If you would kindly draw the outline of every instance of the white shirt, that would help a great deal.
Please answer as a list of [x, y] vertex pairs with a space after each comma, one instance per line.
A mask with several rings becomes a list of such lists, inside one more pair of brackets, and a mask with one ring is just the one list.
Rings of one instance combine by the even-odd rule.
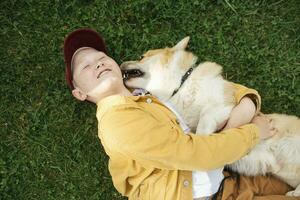
[[[193, 198], [196, 198], [207, 197], [211, 196], [217, 192], [222, 180], [223, 180], [224, 176], [222, 172], [224, 168], [219, 168], [221, 169], [217, 169], [208, 171], [194, 171], [192, 172], [193, 190]], [[161, 102], [173, 112], [176, 116], [178, 120], [181, 127], [186, 134], [190, 132], [190, 128], [187, 125], [184, 120], [175, 109], [173, 105], [170, 102], [164, 101], [160, 99]], [[145, 90], [141, 89], [137, 89], [133, 91], [134, 96], [135, 95], [139, 94], [143, 95], [146, 93]]]
[[[221, 169], [217, 169], [208, 171], [194, 171], [192, 172], [193, 190], [193, 198], [198, 198], [211, 196], [217, 192], [222, 180], [223, 180], [224, 176], [222, 172], [224, 168], [219, 168]], [[185, 133], [189, 133], [190, 129], [187, 125], [183, 119], [175, 109], [173, 105], [169, 102], [164, 101], [160, 100], [163, 104], [169, 108], [176, 116], [179, 121], [179, 123], [184, 132]]]

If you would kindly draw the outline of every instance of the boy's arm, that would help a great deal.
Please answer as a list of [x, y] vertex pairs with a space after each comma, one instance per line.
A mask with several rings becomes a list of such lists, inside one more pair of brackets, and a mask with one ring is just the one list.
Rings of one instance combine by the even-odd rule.
[[252, 147], [259, 141], [259, 131], [256, 125], [250, 124], [237, 128], [226, 130], [219, 133], [206, 136], [191, 134], [184, 134], [176, 122], [171, 121], [159, 121], [148, 112], [135, 105], [130, 105], [117, 106], [106, 112], [99, 122], [99, 134], [101, 134], [101, 141], [107, 147], [109, 152], [117, 152], [125, 157], [132, 159], [144, 165], [151, 166], [162, 169], [199, 170], [208, 170], [220, 167], [237, 160], [249, 152]]
[[238, 105], [236, 105], [233, 109], [230, 114], [230, 116], [225, 127], [222, 129], [227, 129], [237, 127], [250, 123], [255, 115], [256, 111], [256, 107], [253, 101], [248, 97], [243, 97]]
[[238, 84], [234, 84], [235, 88], [236, 88], [235, 97], [238, 103], [231, 112], [229, 120], [228, 119], [226, 126], [223, 128], [225, 129], [242, 126], [242, 125], [250, 123], [255, 115], [259, 112], [261, 103], [261, 99], [257, 91]]
[[237, 104], [241, 102], [241, 100], [245, 97], [247, 97], [251, 99], [255, 105], [256, 109], [256, 114], [260, 112], [261, 106], [261, 98], [259, 94], [256, 90], [249, 88], [248, 88], [244, 86], [239, 84], [233, 83], [233, 84], [235, 88], [235, 98], [237, 102]]

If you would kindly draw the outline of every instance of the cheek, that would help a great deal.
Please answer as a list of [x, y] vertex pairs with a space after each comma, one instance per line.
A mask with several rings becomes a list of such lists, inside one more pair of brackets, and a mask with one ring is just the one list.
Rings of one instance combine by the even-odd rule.
[[78, 81], [77, 81], [82, 90], [85, 90], [86, 92], [92, 89], [95, 85], [96, 79], [95, 79], [93, 74], [89, 71], [85, 71], [87, 72], [83, 72], [80, 76], [79, 78], [78, 76]]
[[118, 64], [113, 60], [111, 60], [110, 63], [111, 64], [118, 67]]
[[117, 92], [120, 87], [123, 83], [121, 79], [113, 75], [112, 76], [108, 76], [102, 79], [89, 93], [90, 94], [95, 96], [96, 95], [100, 95], [108, 93], [112, 93]]
[[111, 63], [110, 65], [112, 70], [119, 76], [122, 77], [122, 73], [120, 67], [115, 63]]

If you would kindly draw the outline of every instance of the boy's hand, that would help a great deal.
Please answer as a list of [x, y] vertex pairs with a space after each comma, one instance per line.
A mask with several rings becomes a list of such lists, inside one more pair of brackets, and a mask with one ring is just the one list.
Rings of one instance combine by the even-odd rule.
[[273, 127], [268, 119], [263, 114], [259, 114], [253, 118], [252, 123], [256, 125], [258, 127], [261, 140], [262, 139], [267, 139], [273, 136], [277, 133], [277, 130]]

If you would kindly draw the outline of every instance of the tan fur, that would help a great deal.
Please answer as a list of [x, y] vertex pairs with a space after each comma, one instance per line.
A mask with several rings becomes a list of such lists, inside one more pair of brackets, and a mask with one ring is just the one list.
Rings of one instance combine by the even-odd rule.
[[236, 98], [234, 98], [235, 90], [236, 90], [234, 86], [232, 86], [234, 85], [230, 83], [226, 83], [224, 86], [224, 94], [223, 94], [225, 99], [225, 103], [228, 104], [232, 104], [236, 105], [237, 103]]
[[222, 74], [222, 67], [216, 63], [212, 62], [204, 62], [199, 65], [200, 66], [204, 66], [201, 69], [201, 73], [198, 75], [201, 75], [201, 77], [210, 76], [212, 75], [217, 76]]
[[194, 55], [193, 54], [189, 52], [184, 52], [187, 54], [184, 56], [188, 59], [182, 59], [180, 62], [180, 67], [182, 70], [186, 70], [190, 68], [189, 67], [193, 64], [193, 59]]
[[144, 55], [144, 58], [139, 62], [144, 62], [148, 57], [160, 55], [161, 57], [160, 61], [163, 67], [164, 66], [168, 63], [173, 54], [173, 51], [169, 48], [165, 48], [163, 49], [151, 50], [147, 51]]
[[296, 135], [297, 135], [300, 130], [300, 122], [299, 118], [295, 116], [291, 116], [282, 114], [271, 114], [267, 115], [273, 125], [278, 131], [279, 134], [282, 134], [275, 137], [280, 137], [284, 135], [286, 136], [291, 135], [289, 136]]

